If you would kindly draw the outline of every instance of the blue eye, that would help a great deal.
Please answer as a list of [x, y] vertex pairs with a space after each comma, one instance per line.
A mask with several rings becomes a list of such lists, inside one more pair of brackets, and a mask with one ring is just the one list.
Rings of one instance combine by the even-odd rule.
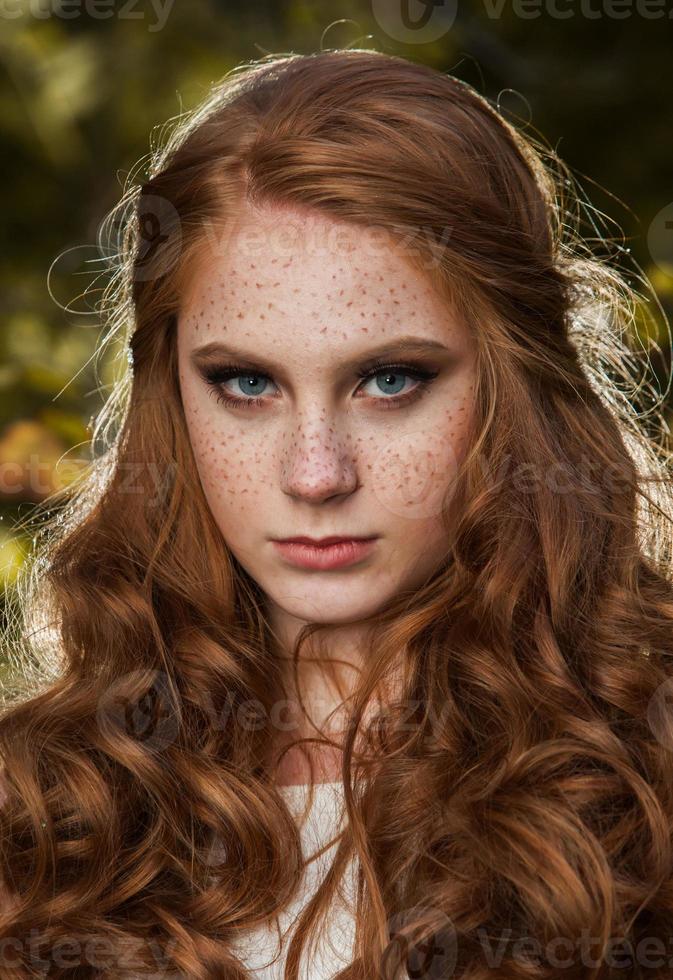
[[[244, 393], [254, 396], [260, 395], [263, 391], [267, 381], [263, 375], [255, 374], [250, 374], [248, 375], [241, 375], [233, 376], [244, 379], [242, 383], [238, 382], [241, 389]], [[262, 384], [261, 391], [259, 389]]]
[[[386, 370], [384, 371], [378, 371], [371, 377], [376, 379], [376, 383], [381, 391], [386, 394], [390, 394], [397, 395], [404, 386], [404, 381], [409, 375], [401, 371]], [[390, 386], [396, 389], [391, 392]]]
[[[439, 372], [426, 369], [416, 365], [394, 364], [385, 364], [359, 372], [357, 376], [367, 382], [374, 379], [382, 396], [369, 396], [386, 408], [394, 408], [410, 403], [422, 395]], [[265, 391], [269, 376], [260, 371], [253, 371], [240, 365], [226, 364], [204, 369], [204, 378], [209, 386], [216, 394], [217, 401], [232, 407], [248, 408], [263, 405], [266, 400], [260, 396]], [[418, 382], [412, 390], [399, 395], [408, 377]], [[242, 396], [239, 397], [224, 385], [235, 379]]]

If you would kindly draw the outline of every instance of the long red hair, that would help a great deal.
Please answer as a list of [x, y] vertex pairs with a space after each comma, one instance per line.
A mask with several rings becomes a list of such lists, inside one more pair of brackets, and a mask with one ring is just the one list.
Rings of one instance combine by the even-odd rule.
[[[296, 978], [302, 945], [321, 928], [349, 859], [357, 857], [356, 942], [343, 980], [393, 976], [402, 949], [428, 939], [453, 943], [449, 975], [474, 980], [494, 975], [487, 951], [498, 953], [497, 978], [666, 976], [673, 917], [673, 723], [665, 708], [673, 656], [670, 456], [658, 398], [640, 382], [628, 333], [639, 297], [617, 264], [595, 255], [581, 237], [582, 208], [567, 167], [518, 130], [468, 84], [425, 66], [369, 50], [336, 50], [308, 56], [271, 56], [229, 73], [194, 112], [183, 115], [149, 161], [147, 180], [130, 182], [102, 231], [119, 255], [100, 310], [110, 325], [105, 342], [120, 341], [120, 375], [93, 432], [94, 461], [83, 478], [50, 502], [19, 589], [21, 615], [6, 633], [18, 682], [5, 690], [0, 735], [7, 796], [0, 814], [0, 850], [8, 900], [0, 922], [4, 977], [38, 975], [27, 939], [36, 933], [52, 977], [137, 976], [142, 961], [192, 978], [245, 977], [231, 945], [239, 931], [272, 916], [290, 901], [303, 871], [299, 832], [266, 764], [282, 679], [258, 587], [231, 556], [200, 489], [179, 399], [175, 342], [176, 313], [192, 267], [243, 202], [314, 209], [337, 219], [414, 237], [419, 265], [473, 328], [480, 351], [473, 438], [446, 509], [446, 560], [422, 590], [396, 598], [368, 622], [371, 650], [351, 703], [343, 769], [348, 819], [329, 875], [298, 921], [285, 976]], [[371, 711], [371, 699], [404, 658], [404, 686], [383, 710]], [[135, 959], [92, 958], [84, 949], [91, 938]], [[259, 704], [261, 725], [240, 725], [238, 707]], [[653, 940], [665, 944], [664, 966], [646, 966]], [[78, 958], [53, 955], [66, 937], [80, 941]], [[631, 944], [632, 964], [609, 952], [617, 938]], [[591, 937], [590, 958], [582, 954], [581, 937]]]

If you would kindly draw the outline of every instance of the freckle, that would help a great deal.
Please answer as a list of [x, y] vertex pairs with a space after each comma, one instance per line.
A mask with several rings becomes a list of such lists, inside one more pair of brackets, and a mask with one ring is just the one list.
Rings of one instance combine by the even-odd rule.
[[353, 301], [350, 301], [346, 304], [348, 308], [349, 307], [353, 305]]
[[243, 314], [244, 313], [240, 312], [237, 315], [238, 320], [243, 318]]

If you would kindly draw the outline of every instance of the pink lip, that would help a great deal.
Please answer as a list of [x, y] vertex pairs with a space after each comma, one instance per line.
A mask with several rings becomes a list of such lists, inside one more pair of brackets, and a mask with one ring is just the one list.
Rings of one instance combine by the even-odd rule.
[[349, 565], [361, 560], [370, 554], [375, 544], [376, 538], [364, 539], [332, 539], [328, 538], [323, 540], [334, 540], [332, 544], [305, 543], [311, 539], [291, 539], [283, 541], [273, 541], [274, 546], [284, 558], [292, 564], [301, 567], [320, 570], [337, 568]]

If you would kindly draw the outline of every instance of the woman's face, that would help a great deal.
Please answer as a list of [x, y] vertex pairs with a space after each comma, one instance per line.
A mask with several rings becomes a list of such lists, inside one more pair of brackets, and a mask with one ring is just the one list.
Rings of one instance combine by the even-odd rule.
[[[475, 346], [469, 331], [451, 315], [422, 272], [416, 271], [394, 238], [315, 214], [267, 209], [241, 218], [219, 250], [208, 243], [182, 303], [178, 323], [178, 358], [181, 394], [193, 451], [207, 502], [230, 550], [267, 595], [272, 624], [286, 636], [307, 621], [344, 623], [373, 612], [401, 590], [415, 589], [436, 569], [446, 551], [439, 510], [466, 445], [475, 376]], [[273, 541], [298, 536], [375, 537], [348, 565], [318, 568], [295, 564]]]

